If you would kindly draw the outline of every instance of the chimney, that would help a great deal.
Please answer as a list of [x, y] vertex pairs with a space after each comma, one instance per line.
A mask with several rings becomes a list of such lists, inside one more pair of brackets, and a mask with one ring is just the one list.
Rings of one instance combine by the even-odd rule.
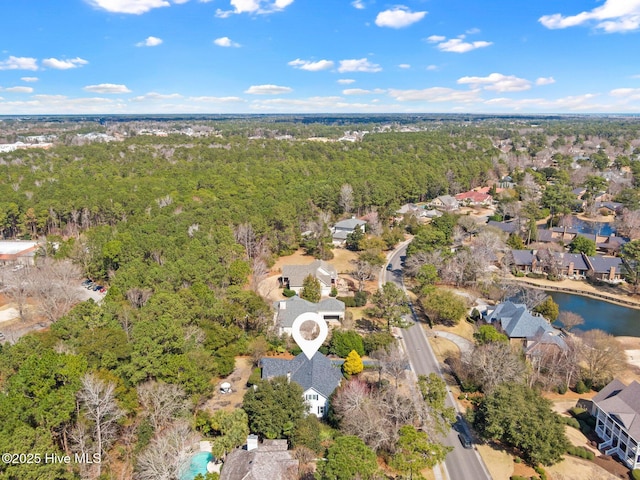
[[286, 301], [280, 301], [280, 309], [282, 310], [286, 310]]
[[609, 276], [609, 281], [613, 281], [615, 278], [615, 274], [616, 270], [615, 266], [611, 266], [613, 267], [610, 267]]
[[286, 376], [287, 380], [287, 383], [290, 383], [291, 381], [291, 372], [287, 372]]
[[258, 436], [254, 434], [250, 434], [247, 438], [246, 451], [250, 451], [254, 450], [258, 448]]
[[570, 262], [568, 266], [568, 275], [570, 276], [574, 275], [574, 262]]

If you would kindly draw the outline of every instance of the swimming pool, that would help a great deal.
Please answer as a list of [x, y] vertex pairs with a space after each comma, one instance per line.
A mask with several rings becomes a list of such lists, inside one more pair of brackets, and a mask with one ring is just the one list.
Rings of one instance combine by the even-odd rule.
[[181, 473], [180, 478], [182, 480], [193, 480], [196, 475], [200, 474], [205, 475], [207, 472], [207, 464], [214, 459], [213, 455], [209, 452], [196, 452], [191, 458], [183, 473]]

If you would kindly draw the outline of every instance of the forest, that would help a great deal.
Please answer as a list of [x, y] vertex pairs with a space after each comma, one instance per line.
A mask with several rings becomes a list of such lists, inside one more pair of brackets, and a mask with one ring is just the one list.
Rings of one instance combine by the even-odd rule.
[[[393, 213], [404, 203], [417, 202], [483, 185], [499, 171], [508, 171], [506, 156], [496, 147], [502, 138], [512, 141], [530, 161], [553, 137], [597, 135], [621, 146], [638, 136], [639, 122], [611, 120], [549, 120], [532, 134], [527, 119], [492, 119], [470, 123], [456, 118], [443, 122], [418, 122], [422, 130], [402, 133], [393, 128], [368, 134], [359, 142], [323, 142], [307, 139], [309, 135], [379, 127], [374, 117], [357, 123], [340, 120], [267, 122], [262, 119], [208, 120], [219, 134], [198, 138], [177, 134], [161, 137], [133, 135], [121, 142], [61, 145], [45, 150], [34, 149], [0, 153], [0, 238], [46, 240], [43, 255], [53, 261], [73, 263], [85, 277], [109, 286], [103, 302], [84, 301], [54, 321], [48, 329], [0, 346], [0, 451], [97, 454], [106, 460], [90, 467], [48, 463], [0, 464], [0, 478], [22, 479], [105, 478], [145, 478], [143, 466], [174, 447], [171, 438], [201, 410], [217, 380], [232, 373], [236, 356], [250, 355], [265, 338], [272, 347], [280, 341], [271, 334], [272, 309], [253, 288], [277, 258], [314, 243], [326, 241], [329, 225], [339, 218], [376, 212], [385, 231], [390, 230]], [[199, 418], [199, 427], [224, 437], [223, 419]], [[351, 186], [349, 202], [344, 199], [345, 185]], [[247, 419], [227, 419], [230, 425]], [[285, 133], [289, 139], [274, 138]]]

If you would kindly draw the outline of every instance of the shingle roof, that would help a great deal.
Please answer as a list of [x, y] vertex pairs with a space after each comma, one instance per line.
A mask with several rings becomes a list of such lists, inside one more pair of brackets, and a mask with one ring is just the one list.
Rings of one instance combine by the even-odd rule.
[[499, 321], [501, 325], [502, 329], [509, 338], [524, 338], [532, 340], [537, 339], [545, 335], [557, 335], [558, 331], [550, 325], [548, 321], [540, 316], [531, 314], [525, 304], [516, 304], [510, 301], [507, 301], [500, 304], [488, 315], [487, 320], [490, 322]]
[[511, 250], [514, 259], [515, 265], [520, 266], [531, 266], [534, 256], [532, 250]]
[[593, 268], [596, 273], [608, 273], [613, 266], [617, 272], [621, 272], [625, 268], [621, 258], [617, 257], [591, 256], [588, 257], [589, 261]]
[[256, 480], [288, 478], [291, 473], [297, 474], [299, 461], [292, 458], [291, 454], [287, 449], [287, 440], [266, 440], [256, 449], [248, 451], [240, 448], [234, 450], [226, 457], [219, 480]]
[[282, 278], [288, 278], [290, 287], [301, 287], [305, 278], [309, 275], [313, 276], [326, 286], [331, 286], [331, 278], [336, 278], [337, 272], [335, 268], [330, 264], [321, 260], [316, 260], [308, 265], [286, 265], [282, 267]]
[[359, 227], [366, 224], [366, 222], [362, 220], [355, 218], [352, 218], [344, 220], [338, 222], [334, 225], [334, 229], [339, 230], [337, 229], [346, 230], [353, 230], [357, 227]]
[[262, 370], [262, 378], [266, 379], [279, 376], [285, 376], [291, 372], [291, 380], [300, 385], [305, 391], [312, 388], [321, 394], [327, 399], [338, 386], [343, 377], [341, 372], [338, 368], [334, 367], [329, 359], [320, 352], [316, 352], [310, 361], [303, 353], [290, 360], [265, 357], [261, 360]]
[[593, 402], [602, 410], [617, 420], [636, 441], [640, 441], [640, 384], [634, 380], [628, 387], [616, 378], [600, 391], [597, 395], [593, 397]]
[[447, 195], [444, 195], [436, 197], [436, 199], [440, 200], [441, 203], [446, 206], [456, 206], [460, 203], [453, 196]]
[[540, 229], [537, 229], [537, 241], [542, 242], [554, 242], [555, 240], [553, 237], [553, 233], [551, 230], [538, 228]]
[[490, 220], [486, 225], [491, 226], [497, 228], [506, 233], [512, 233], [517, 232], [518, 228], [518, 226], [516, 222], [501, 222]]
[[344, 302], [331, 298], [323, 300], [318, 303], [313, 303], [301, 298], [297, 295], [285, 300], [274, 302], [274, 306], [277, 310], [277, 321], [280, 327], [285, 328], [291, 328], [296, 318], [303, 313], [312, 312], [318, 313], [321, 312], [345, 312], [345, 306]]
[[575, 270], [588, 270], [588, 266], [583, 258], [582, 254], [576, 253], [567, 253], [553, 252], [553, 256], [558, 260], [559, 260], [564, 268], [568, 268], [571, 262]]

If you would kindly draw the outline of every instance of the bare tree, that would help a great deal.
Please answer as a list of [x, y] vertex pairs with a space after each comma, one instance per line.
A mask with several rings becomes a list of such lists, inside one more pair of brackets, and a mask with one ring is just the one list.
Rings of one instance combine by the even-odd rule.
[[153, 293], [151, 289], [140, 288], [138, 287], [133, 287], [126, 292], [126, 296], [132, 307], [137, 308], [141, 308], [145, 306], [148, 301], [151, 297]]
[[383, 373], [387, 374], [393, 377], [395, 381], [395, 387], [398, 388], [398, 381], [403, 376], [409, 365], [409, 361], [407, 356], [397, 345], [393, 345], [389, 350], [384, 350], [376, 355], [380, 364]]
[[239, 225], [234, 229], [234, 233], [236, 241], [244, 247], [246, 252], [247, 258], [252, 259], [254, 256], [256, 243], [257, 241], [255, 233], [251, 224], [246, 222]]
[[6, 269], [2, 270], [3, 274], [2, 282], [4, 286], [4, 293], [16, 306], [21, 320], [26, 322], [29, 318], [29, 312], [27, 307], [29, 297], [33, 295], [34, 290], [32, 281], [33, 277], [32, 272], [32, 267], [24, 265], [15, 267], [9, 271]]
[[623, 347], [617, 339], [604, 331], [595, 329], [582, 333], [579, 338], [582, 340], [581, 359], [585, 367], [584, 376], [592, 381], [594, 385], [606, 385], [615, 375], [618, 372], [626, 366], [626, 356]]
[[[115, 384], [111, 382], [105, 382], [93, 374], [89, 373], [82, 378], [82, 387], [78, 393], [78, 399], [83, 407], [83, 412], [87, 419], [92, 422], [91, 430], [94, 444], [95, 453], [101, 455], [106, 451], [117, 436], [118, 426], [117, 422], [125, 413], [118, 405], [115, 398]], [[94, 464], [97, 471], [95, 477], [99, 477], [101, 472], [101, 462]]]
[[179, 478], [186, 463], [194, 451], [199, 437], [191, 429], [186, 421], [178, 421], [169, 426], [154, 438], [147, 447], [139, 456], [136, 471], [135, 478], [139, 480], [173, 480]]
[[490, 342], [485, 344], [477, 346], [469, 357], [463, 360], [475, 380], [482, 388], [485, 393], [494, 389], [497, 385], [508, 382], [519, 382], [524, 379], [525, 365], [520, 356], [514, 353], [510, 345], [502, 342]]
[[354, 269], [351, 271], [351, 275], [358, 281], [358, 291], [363, 291], [365, 286], [365, 282], [375, 279], [375, 267], [367, 259], [360, 255], [357, 259], [351, 260], [352, 265], [354, 265]]
[[345, 213], [350, 213], [354, 207], [353, 190], [350, 184], [343, 184], [340, 189], [340, 195], [338, 203]]
[[620, 218], [616, 220], [615, 224], [618, 232], [630, 238], [640, 238], [640, 210], [632, 210], [624, 209], [623, 213]]
[[51, 322], [55, 321], [67, 313], [79, 300], [78, 283], [81, 277], [80, 269], [69, 261], [57, 261], [50, 259], [42, 259], [37, 265], [32, 277], [33, 291], [34, 298], [38, 304], [40, 312]]
[[543, 290], [532, 288], [525, 288], [527, 287], [521, 289], [518, 293], [519, 299], [521, 303], [525, 304], [528, 309], [531, 310], [545, 301], [548, 296]]
[[558, 320], [563, 324], [565, 330], [569, 331], [576, 327], [584, 324], [584, 320], [582, 316], [573, 312], [568, 311], [564, 311], [560, 313]]
[[158, 431], [173, 421], [177, 416], [186, 411], [189, 407], [189, 402], [186, 394], [183, 389], [176, 385], [163, 383], [154, 381], [148, 381], [136, 387], [140, 403], [144, 409], [144, 414], [149, 420], [156, 431]]

